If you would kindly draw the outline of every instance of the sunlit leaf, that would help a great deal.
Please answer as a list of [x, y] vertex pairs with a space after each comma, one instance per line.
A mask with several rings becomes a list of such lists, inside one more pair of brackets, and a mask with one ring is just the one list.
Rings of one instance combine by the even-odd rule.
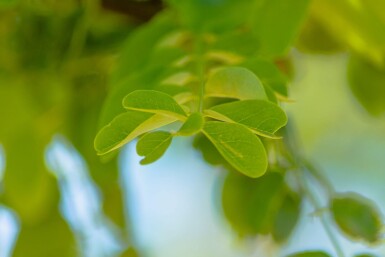
[[156, 129], [169, 124], [177, 120], [171, 117], [148, 113], [142, 112], [132, 111], [128, 111], [118, 116], [108, 125], [102, 128], [96, 136], [94, 144], [95, 148], [99, 155], [105, 154], [119, 148], [120, 147], [129, 142], [140, 135], [152, 130]]
[[368, 243], [374, 243], [379, 240], [382, 226], [380, 214], [372, 201], [356, 194], [352, 193], [348, 194], [342, 194], [334, 197], [331, 202], [331, 210], [335, 221], [339, 228], [347, 235], [353, 239], [358, 240], [362, 240]]
[[208, 116], [224, 121], [238, 123], [245, 125], [261, 136], [274, 137], [274, 133], [280, 128], [284, 126], [287, 122], [287, 117], [280, 107], [270, 102], [261, 100], [245, 100], [243, 101], [238, 101], [215, 106], [208, 110], [206, 112]]
[[151, 132], [146, 134], [140, 138], [136, 146], [137, 154], [144, 157], [140, 162], [142, 164], [149, 164], [157, 160], [162, 157], [162, 156], [166, 151], [171, 143], [172, 139], [171, 133], [163, 131], [157, 131]]
[[254, 177], [255, 178], [263, 175], [267, 168], [267, 156], [264, 147], [259, 138], [246, 128], [241, 125], [222, 122], [218, 122], [210, 121], [205, 124], [203, 132], [214, 145], [225, 159], [238, 171], [250, 177]]
[[123, 100], [123, 105], [126, 109], [146, 112], [160, 114], [167, 116], [174, 117], [177, 119], [184, 120], [186, 119], [186, 114], [182, 107], [169, 95], [166, 94], [159, 91], [151, 90], [136, 90], [126, 96]]
[[252, 72], [245, 68], [239, 67], [230, 67], [217, 70], [214, 74], [211, 75], [206, 83], [205, 90], [205, 95], [208, 97], [218, 97], [231, 98], [243, 100], [250, 99], [259, 99], [266, 100], [267, 98], [264, 88], [262, 84], [256, 75]]
[[177, 135], [188, 136], [190, 136], [200, 132], [203, 127], [204, 123], [204, 121], [203, 117], [201, 113], [194, 113], [192, 114], [191, 114], [182, 126], [177, 133]]
[[361, 1], [360, 2], [347, 0], [333, 1], [335, 0], [314, 0], [311, 7], [312, 14], [330, 33], [334, 37], [344, 46], [350, 48], [355, 52], [367, 58], [374, 63], [380, 66], [385, 64], [384, 54], [385, 48], [385, 35], [383, 32], [385, 29], [385, 22], [381, 14], [382, 10], [383, 2], [375, 0]]
[[286, 257], [330, 257], [330, 255], [324, 252], [320, 251], [309, 251], [305, 252], [295, 253], [288, 256]]
[[289, 49], [291, 44], [295, 39], [301, 26], [302, 22], [306, 16], [309, 0], [298, 0], [294, 1], [280, 0], [270, 0], [266, 1], [261, 1], [257, 6], [254, 16], [253, 24], [252, 28], [254, 33], [258, 38], [260, 42], [260, 54], [267, 56], [283, 56]]
[[385, 114], [385, 68], [380, 68], [368, 62], [363, 59], [353, 55], [350, 59], [348, 69], [348, 75], [350, 87], [355, 97], [366, 110], [368, 112], [372, 115], [376, 116], [380, 116]]

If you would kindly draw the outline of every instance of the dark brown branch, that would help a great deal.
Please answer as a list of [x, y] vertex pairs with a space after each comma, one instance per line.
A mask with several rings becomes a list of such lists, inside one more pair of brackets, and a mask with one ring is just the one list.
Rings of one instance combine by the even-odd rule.
[[109, 10], [123, 14], [129, 16], [133, 18], [139, 22], [144, 22], [150, 19], [164, 7], [161, 0], [136, 1], [132, 0], [102, 0], [102, 7]]

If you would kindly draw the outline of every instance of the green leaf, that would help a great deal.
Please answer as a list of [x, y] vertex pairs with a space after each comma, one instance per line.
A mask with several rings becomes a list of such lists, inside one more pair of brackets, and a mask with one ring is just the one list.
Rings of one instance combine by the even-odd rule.
[[228, 122], [237, 123], [247, 126], [255, 133], [259, 135], [271, 138], [276, 138], [273, 134], [287, 123], [287, 117], [283, 110], [277, 105], [267, 101], [259, 100], [246, 100], [242, 101], [238, 101], [215, 106], [205, 112], [206, 114], [213, 118]]
[[208, 163], [212, 165], [218, 165], [229, 166], [228, 163], [222, 156], [218, 151], [210, 140], [202, 134], [198, 134], [194, 139], [193, 144], [194, 148], [198, 150], [202, 155], [203, 159]]
[[343, 51], [344, 49], [343, 45], [339, 42], [337, 38], [333, 36], [328, 28], [312, 15], [307, 20], [301, 32], [297, 42], [296, 47], [302, 52], [312, 54], [334, 54]]
[[315, 0], [312, 4], [312, 14], [336, 39], [339, 42], [352, 51], [364, 57], [380, 66], [385, 64], [384, 54], [385, 36], [383, 32], [385, 29], [385, 21], [383, 12], [384, 4], [382, 0], [370, 0], [364, 1], [360, 4], [354, 1], [344, 0], [337, 1], [331, 0]]
[[334, 197], [331, 202], [331, 210], [335, 221], [340, 229], [347, 235], [356, 240], [362, 240], [368, 243], [374, 243], [379, 240], [382, 226], [379, 212], [375, 205], [368, 199], [354, 193], [347, 194], [342, 194]]
[[385, 114], [385, 68], [380, 68], [368, 62], [363, 59], [353, 55], [350, 59], [348, 69], [348, 75], [350, 87], [354, 95], [361, 105], [365, 108], [367, 112], [374, 116], [380, 116]]
[[160, 114], [167, 116], [174, 117], [182, 121], [186, 119], [186, 114], [182, 107], [169, 95], [159, 91], [151, 90], [136, 90], [125, 97], [123, 101], [123, 105], [126, 109], [146, 112]]
[[256, 178], [261, 176], [266, 172], [267, 166], [267, 156], [264, 147], [259, 138], [246, 128], [241, 125], [221, 122], [210, 121], [205, 124], [203, 132], [214, 145], [224, 158], [231, 165], [237, 170], [247, 176]]
[[288, 79], [279, 69], [273, 62], [262, 59], [254, 58], [247, 60], [239, 65], [248, 69], [254, 73], [261, 81], [263, 85], [271, 87], [275, 92], [281, 95], [286, 97], [288, 96], [287, 87]]
[[194, 31], [223, 31], [230, 30], [241, 24], [247, 19], [248, 19], [251, 13], [250, 0], [223, 0], [219, 1], [205, 0], [166, 0], [172, 7], [176, 9], [180, 19], [185, 26]]
[[139, 257], [139, 256], [138, 252], [133, 248], [131, 247], [129, 248], [122, 253], [120, 257]]
[[298, 0], [294, 1], [280, 0], [266, 0], [264, 1], [260, 1], [253, 16], [254, 17], [252, 29], [255, 35], [260, 41], [260, 45], [259, 54], [271, 57], [283, 56], [288, 52], [289, 48], [296, 37], [307, 12], [307, 8], [309, 4], [310, 0]]
[[170, 145], [172, 140], [172, 136], [171, 133], [163, 131], [157, 131], [151, 132], [146, 134], [140, 138], [136, 146], [137, 154], [145, 157], [139, 162], [142, 164], [149, 164], [161, 158]]
[[255, 236], [259, 234], [263, 234], [272, 233], [275, 216], [281, 206], [285, 189], [284, 180], [282, 175], [276, 172], [268, 172], [263, 176], [256, 179], [252, 179], [234, 172], [230, 172], [225, 181], [222, 193], [222, 205], [225, 216], [235, 230], [242, 236]]
[[35, 124], [31, 123], [24, 123], [22, 127], [13, 127], [13, 132], [0, 140], [4, 145], [6, 159], [5, 172], [2, 178], [2, 183], [4, 190], [1, 195], [1, 201], [18, 214], [18, 217], [23, 224], [37, 224], [55, 209], [60, 197], [57, 187], [56, 179], [47, 169], [44, 159], [44, 152], [46, 145], [49, 142], [50, 134], [41, 137], [41, 131], [36, 129]]
[[268, 100], [263, 86], [261, 82], [256, 75], [252, 72], [245, 68], [239, 67], [228, 67], [226, 68], [222, 68], [218, 70], [213, 74], [209, 78], [205, 86], [205, 97], [216, 97], [231, 98], [243, 100], [250, 99], [255, 99]]
[[375, 255], [369, 254], [359, 254], [357, 255], [353, 256], [355, 257], [375, 257]]
[[50, 213], [45, 219], [32, 226], [24, 224], [23, 225], [17, 239], [15, 247], [11, 256], [18, 257], [26, 257], [24, 256], [32, 257], [55, 256], [60, 257], [77, 256], [76, 245], [77, 247], [74, 236], [71, 231], [70, 228], [59, 212], [57, 206], [55, 206], [55, 212]]
[[105, 154], [119, 148], [125, 144], [129, 142], [140, 135], [152, 130], [153, 130], [172, 123], [176, 121], [176, 118], [161, 115], [142, 112], [132, 111], [126, 111], [128, 112], [119, 115], [109, 124], [101, 129], [97, 135], [94, 142], [94, 146], [98, 154], [101, 155]]
[[320, 251], [306, 251], [308, 252], [295, 253], [288, 256], [286, 257], [330, 257], [330, 255], [324, 252]]
[[272, 234], [275, 241], [279, 242], [283, 242], [287, 240], [293, 231], [298, 221], [300, 215], [301, 205], [301, 201], [299, 196], [293, 192], [289, 192], [283, 199], [282, 205], [280, 207], [275, 217], [273, 227]]
[[131, 73], [138, 70], [144, 69], [152, 55], [156, 45], [164, 36], [166, 34], [176, 30], [177, 27], [170, 12], [162, 12], [148, 22], [143, 26], [135, 30], [124, 44], [122, 48], [121, 61], [113, 75], [114, 80], [119, 80]]
[[18, 4], [19, 1], [17, 0], [0, 0], [0, 8], [13, 7], [17, 4]]
[[125, 96], [135, 90], [152, 89], [159, 85], [162, 80], [169, 75], [175, 72], [175, 69], [168, 69], [164, 67], [170, 62], [166, 62], [160, 66], [149, 67], [132, 74], [123, 81], [113, 83], [112, 87], [104, 103], [100, 116], [100, 127], [107, 125], [113, 118], [122, 113], [126, 111], [122, 105], [122, 101]]
[[204, 123], [204, 119], [201, 113], [194, 113], [192, 114], [191, 114], [182, 126], [177, 133], [177, 135], [186, 136], [190, 136], [195, 134], [201, 131], [203, 127]]

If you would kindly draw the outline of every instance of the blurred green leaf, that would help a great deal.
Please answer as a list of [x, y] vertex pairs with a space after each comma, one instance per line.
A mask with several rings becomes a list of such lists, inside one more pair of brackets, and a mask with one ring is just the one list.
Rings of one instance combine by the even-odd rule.
[[235, 169], [249, 177], [257, 177], [261, 176], [266, 172], [267, 166], [267, 156], [263, 145], [258, 137], [256, 136], [246, 128], [241, 125], [221, 122], [210, 121], [205, 124], [203, 131], [207, 138], [211, 141], [221, 154]]
[[359, 254], [357, 255], [353, 256], [355, 257], [375, 257], [375, 255], [369, 254]]
[[272, 235], [275, 241], [279, 242], [283, 242], [287, 241], [296, 225], [299, 219], [300, 214], [301, 210], [301, 203], [300, 196], [293, 192], [289, 192], [283, 199], [281, 204], [275, 217], [273, 226]]
[[211, 47], [215, 50], [224, 51], [237, 54], [246, 57], [254, 56], [257, 51], [259, 47], [260, 42], [259, 42], [258, 38], [251, 33], [245, 33], [244, 31], [236, 30], [232, 30], [226, 33], [218, 35], [218, 37]]
[[225, 68], [222, 68], [218, 70], [213, 74], [209, 77], [205, 87], [205, 97], [218, 97], [231, 98], [243, 100], [250, 99], [257, 99], [266, 100], [267, 98], [264, 88], [262, 84], [258, 78], [252, 72], [245, 68], [239, 67], [229, 67]]
[[146, 134], [140, 138], [137, 144], [136, 148], [138, 155], [145, 157], [139, 162], [142, 164], [149, 164], [161, 158], [166, 151], [170, 145], [172, 140], [172, 136], [171, 133], [163, 131], [157, 131], [151, 132]]
[[239, 65], [246, 68], [255, 73], [255, 75], [262, 81], [263, 85], [267, 85], [273, 89], [276, 92], [283, 96], [287, 96], [288, 94], [287, 90], [288, 78], [284, 75], [282, 73], [275, 64], [269, 61], [263, 59], [251, 58], [240, 64]]
[[125, 251], [124, 251], [120, 257], [139, 257], [139, 255], [135, 249], [131, 247], [129, 248]]
[[[385, 29], [385, 23], [379, 14], [383, 3], [381, 0], [362, 1], [358, 2], [347, 0], [333, 1], [335, 0], [314, 0], [312, 6], [312, 15], [343, 45], [348, 47], [357, 53], [369, 59], [377, 65], [385, 65], [385, 60], [384, 56], [385, 48], [385, 35], [383, 32]], [[373, 12], [373, 7], [378, 10]]]
[[381, 116], [385, 114], [385, 68], [379, 68], [363, 59], [356, 56], [351, 56], [348, 66], [348, 76], [350, 87], [355, 97], [366, 110], [369, 113], [374, 116]]
[[169, 124], [177, 120], [173, 118], [160, 115], [142, 112], [132, 111], [127, 111], [127, 112], [117, 116], [110, 124], [102, 128], [96, 136], [94, 144], [95, 148], [99, 155], [105, 154], [119, 148], [120, 147], [129, 142], [138, 136], [147, 132], [161, 127]]
[[283, 176], [277, 172], [268, 172], [265, 176], [261, 177], [257, 183], [254, 186], [250, 200], [249, 210], [247, 214], [250, 225], [255, 232], [259, 234], [267, 234], [273, 232], [273, 226], [276, 216], [277, 212], [281, 206], [281, 205], [285, 191]]
[[230, 172], [225, 181], [222, 193], [222, 205], [225, 216], [235, 230], [242, 236], [255, 236], [259, 234], [273, 233], [273, 226], [277, 212], [281, 206], [283, 194], [285, 193], [285, 188], [283, 182], [283, 177], [279, 173], [273, 172], [268, 172], [263, 176], [257, 179], [253, 179], [237, 174], [234, 172]]
[[19, 1], [20, 0], [0, 0], [0, 8], [4, 8], [11, 7], [15, 6]]
[[159, 114], [172, 117], [181, 120], [186, 120], [186, 114], [182, 107], [169, 95], [159, 91], [151, 90], [136, 90], [126, 96], [123, 100], [123, 104], [124, 108], [130, 110], [146, 112], [152, 113]]
[[297, 42], [296, 43], [296, 47], [301, 51], [306, 53], [315, 54], [331, 54], [345, 50], [344, 47], [338, 39], [334, 37], [334, 36], [327, 27], [318, 20], [313, 16], [310, 16], [304, 25]]
[[53, 256], [62, 257], [77, 256], [76, 243], [67, 223], [62, 218], [57, 210], [53, 213], [52, 213], [42, 221], [32, 226], [23, 225], [19, 234], [14, 251], [12, 256], [17, 257], [44, 257]]
[[330, 205], [334, 220], [340, 229], [347, 235], [356, 240], [362, 240], [368, 243], [374, 243], [379, 241], [382, 227], [381, 218], [379, 211], [371, 201], [355, 193], [351, 193], [347, 194], [336, 195], [331, 201]]
[[257, 1], [255, 12], [253, 14], [254, 17], [252, 27], [253, 32], [260, 42], [260, 46], [259, 53], [264, 56], [271, 57], [283, 56], [287, 53], [292, 43], [296, 37], [306, 16], [308, 7], [310, 0], [298, 0], [294, 1], [280, 0], [264, 0], [260, 1]]
[[259, 100], [245, 100], [243, 101], [238, 101], [215, 106], [208, 110], [207, 113], [210, 117], [224, 121], [238, 123], [246, 126], [259, 135], [271, 138], [275, 138], [274, 133], [280, 128], [284, 126], [287, 122], [287, 117], [283, 110], [275, 104], [267, 101]]
[[130, 75], [135, 71], [141, 70], [146, 67], [157, 43], [163, 38], [165, 34], [169, 33], [177, 28], [177, 23], [176, 25], [170, 12], [162, 12], [156, 16], [149, 22], [137, 29], [132, 33], [123, 47], [120, 60], [121, 60], [117, 70], [113, 75], [113, 81], [119, 81]]
[[176, 0], [167, 0], [168, 3], [177, 10], [180, 20], [189, 28], [194, 31], [223, 31], [230, 30], [246, 21], [251, 14], [250, 4], [251, 5], [253, 1], [249, 0], [223, 0], [219, 1], [213, 0], [186, 0], [182, 1]]
[[69, 95], [70, 99], [67, 104], [67, 110], [63, 130], [60, 132], [74, 145], [86, 162], [90, 172], [93, 181], [95, 181], [103, 199], [103, 211], [113, 223], [117, 225], [121, 228], [124, 228], [126, 219], [124, 211], [122, 191], [120, 187], [117, 161], [101, 162], [100, 157], [95, 154], [95, 150], [93, 144], [98, 128], [100, 110], [105, 96], [106, 82], [103, 78], [106, 71], [101, 67], [95, 68], [97, 72], [88, 73], [89, 66], [85, 66], [87, 72], [83, 69], [78, 69], [73, 76], [71, 85], [67, 85], [71, 90]]
[[227, 166], [228, 163], [218, 151], [210, 140], [206, 137], [201, 134], [198, 134], [194, 139], [193, 144], [194, 148], [201, 152], [203, 159], [207, 162], [212, 165], [223, 165]]
[[44, 157], [46, 144], [49, 140], [39, 137], [37, 131], [31, 126], [28, 130], [20, 129], [15, 129], [4, 142], [6, 158], [6, 168], [3, 180], [4, 186], [4, 192], [2, 196], [3, 201], [11, 208], [16, 211], [22, 221], [26, 224], [34, 224], [45, 218], [51, 211], [58, 202], [59, 196], [55, 179], [48, 171], [45, 165]]
[[190, 115], [182, 126], [177, 133], [177, 135], [186, 136], [191, 136], [201, 131], [203, 127], [204, 123], [204, 119], [201, 113], [194, 113]]
[[222, 206], [224, 214], [227, 220], [231, 225], [234, 230], [241, 236], [255, 235], [256, 232], [253, 230], [249, 220], [250, 216], [248, 214], [250, 207], [250, 201], [257, 184], [259, 180], [249, 178], [233, 171], [230, 171], [225, 180], [222, 191]]
[[286, 257], [329, 257], [331, 256], [327, 254], [327, 253], [319, 251], [309, 251], [307, 252], [295, 253], [288, 256]]

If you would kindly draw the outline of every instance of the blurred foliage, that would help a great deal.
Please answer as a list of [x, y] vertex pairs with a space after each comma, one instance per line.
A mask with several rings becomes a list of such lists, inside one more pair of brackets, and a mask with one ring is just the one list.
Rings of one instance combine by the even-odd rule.
[[[352, 240], [363, 240], [369, 243], [380, 241], [381, 216], [374, 204], [365, 198], [337, 193], [328, 184], [320, 171], [300, 154], [300, 147], [296, 146], [294, 132], [289, 128], [279, 129], [287, 123], [284, 114], [280, 114], [281, 102], [289, 101], [289, 84], [293, 74], [291, 49], [294, 45], [301, 51], [313, 54], [333, 54], [341, 52], [349, 54], [348, 75], [351, 93], [369, 114], [382, 118], [385, 112], [385, 3], [381, 0], [296, 0], [205, 0], [165, 1], [163, 9], [152, 20], [143, 19], [138, 27], [138, 19], [149, 15], [135, 15], [136, 9], [126, 8], [127, 13], [119, 14], [103, 9], [108, 1], [0, 0], [0, 143], [5, 147], [6, 169], [2, 182], [1, 201], [17, 213], [21, 227], [13, 256], [79, 256], [74, 236], [59, 212], [58, 204], [60, 197], [56, 179], [47, 169], [44, 158], [46, 147], [53, 135], [60, 133], [66, 136], [83, 156], [105, 200], [103, 204], [104, 211], [122, 231], [129, 231], [130, 224], [125, 224], [124, 209], [116, 162], [117, 148], [140, 135], [179, 120], [179, 130], [147, 133], [139, 139], [138, 152], [146, 163], [158, 160], [171, 144], [171, 136], [194, 136], [194, 145], [205, 161], [229, 171], [222, 190], [222, 205], [224, 215], [235, 231], [243, 238], [270, 235], [277, 244], [282, 245], [290, 238], [302, 213], [302, 202], [309, 199], [316, 212], [323, 212], [309, 184], [315, 181], [325, 189], [330, 211], [337, 227]], [[159, 11], [160, 1], [134, 3], [127, 1], [126, 6]], [[303, 252], [289, 256], [306, 257], [329, 256], [321, 252]], [[94, 151], [94, 137], [101, 130], [95, 142], [98, 152], [113, 151], [102, 160]], [[121, 256], [140, 256], [136, 250], [129, 248]], [[130, 245], [130, 235], [125, 235], [125, 244]], [[138, 100], [137, 90], [141, 90], [143, 101]], [[337, 256], [342, 256], [340, 250], [336, 249]]]

